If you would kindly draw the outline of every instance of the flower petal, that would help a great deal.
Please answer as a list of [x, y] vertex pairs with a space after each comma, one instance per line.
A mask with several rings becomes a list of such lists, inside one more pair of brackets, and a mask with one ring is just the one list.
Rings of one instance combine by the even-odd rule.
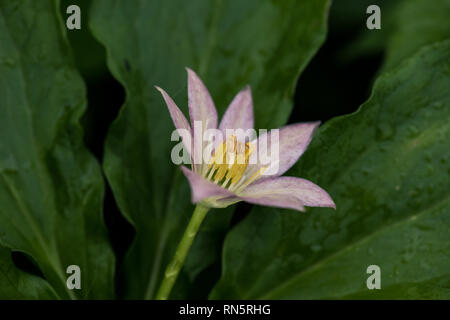
[[304, 123], [289, 125], [282, 128], [281, 127], [280, 134], [279, 156], [280, 160], [279, 169], [277, 174], [281, 175], [294, 165], [300, 157], [304, 152], [311, 141], [313, 134], [315, 130], [320, 124], [320, 122], [314, 122], [312, 123]]
[[222, 198], [214, 200], [214, 207], [221, 208], [225, 208], [231, 205], [242, 201], [239, 197], [235, 196], [229, 196], [231, 197]]
[[194, 172], [183, 166], [180, 167], [182, 171], [190, 183], [191, 191], [192, 202], [197, 203], [207, 198], [212, 197], [221, 197], [219, 198], [235, 196], [234, 194], [228, 190], [217, 185], [207, 180], [198, 174]]
[[217, 112], [212, 99], [206, 87], [196, 73], [190, 69], [186, 67], [188, 74], [188, 99], [189, 111], [191, 124], [194, 128], [194, 121], [202, 121], [204, 132], [208, 129], [217, 129]]
[[246, 86], [243, 90], [238, 93], [232, 101], [226, 111], [220, 123], [219, 129], [223, 131], [224, 135], [226, 129], [243, 129], [244, 131], [248, 129], [253, 129], [254, 125], [253, 103], [252, 98], [250, 86]]
[[[272, 176], [279, 176], [284, 173], [298, 161], [299, 157], [303, 154], [310, 142], [315, 129], [319, 126], [320, 122], [312, 122], [310, 123], [301, 123], [288, 125], [279, 129], [278, 136], [278, 148], [274, 148], [274, 152], [278, 152], [278, 154], [271, 155], [272, 148], [272, 144], [277, 136], [275, 131], [272, 130], [267, 133], [263, 134], [254, 142], [257, 149], [252, 155], [250, 159], [251, 164], [248, 169], [249, 171], [256, 172], [262, 167], [269, 167], [262, 178]], [[270, 161], [262, 160], [262, 155], [266, 155], [270, 156]], [[263, 142], [267, 139], [267, 143]], [[254, 158], [258, 156], [258, 160]]]
[[245, 188], [238, 196], [243, 200], [252, 203], [261, 205], [295, 209], [297, 210], [304, 211], [304, 206], [313, 207], [329, 207], [336, 208], [335, 204], [327, 192], [315, 184], [308, 180], [294, 177], [275, 177], [256, 182]]
[[[192, 132], [189, 123], [186, 118], [170, 96], [168, 95], [166, 91], [156, 85], [155, 87], [162, 95], [168, 108], [171, 117], [175, 126], [183, 140], [184, 145], [189, 153], [191, 155]], [[190, 137], [190, 141], [184, 141], [183, 137], [186, 137], [179, 130], [185, 130], [189, 133]]]

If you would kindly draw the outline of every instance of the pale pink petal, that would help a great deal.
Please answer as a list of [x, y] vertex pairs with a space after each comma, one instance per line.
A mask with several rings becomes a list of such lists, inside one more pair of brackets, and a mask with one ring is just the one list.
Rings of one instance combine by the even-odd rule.
[[252, 99], [251, 90], [249, 86], [247, 86], [236, 95], [227, 109], [220, 123], [219, 129], [222, 130], [225, 135], [225, 129], [242, 129], [245, 131], [249, 129], [253, 129], [254, 125], [253, 103]]
[[187, 67], [188, 77], [188, 102], [190, 118], [193, 135], [193, 153], [194, 170], [197, 172], [203, 172], [203, 154], [205, 146], [204, 137], [207, 129], [217, 129], [217, 112], [212, 99], [206, 87], [196, 73]]
[[305, 151], [311, 141], [314, 131], [320, 124], [320, 122], [315, 122], [311, 123], [304, 123], [288, 125], [280, 129], [280, 138], [279, 153], [280, 163], [278, 173], [277, 175], [281, 175], [294, 165]]
[[310, 181], [304, 179], [293, 177], [274, 177], [253, 183], [244, 189], [238, 196], [243, 200], [251, 203], [269, 206], [294, 209], [304, 212], [304, 206], [313, 207], [329, 207], [336, 208], [335, 204], [326, 191]]
[[188, 99], [189, 111], [191, 124], [194, 128], [194, 121], [201, 121], [203, 124], [203, 130], [205, 131], [208, 129], [216, 129], [218, 120], [217, 112], [212, 99], [209, 92], [206, 87], [196, 73], [190, 69], [186, 67], [188, 74]]
[[230, 197], [235, 195], [228, 190], [219, 186], [216, 184], [207, 180], [203, 177], [196, 173], [183, 166], [180, 167], [182, 171], [190, 183], [191, 191], [192, 203], [198, 203], [206, 198], [213, 197]]
[[231, 197], [222, 198], [215, 200], [216, 207], [224, 208], [236, 203], [242, 201], [239, 197], [235, 196], [229, 196]]
[[[168, 108], [171, 117], [175, 126], [183, 140], [184, 145], [189, 153], [191, 153], [192, 133], [189, 123], [186, 118], [170, 96], [164, 90], [157, 86], [155, 87], [162, 95]], [[179, 130], [186, 130], [189, 134], [190, 137], [189, 141], [184, 141], [183, 137], [186, 137]]]
[[[301, 123], [288, 125], [279, 129], [278, 134], [273, 130], [261, 135], [254, 143], [257, 150], [251, 156], [247, 175], [258, 170], [262, 167], [268, 167], [264, 174], [261, 178], [266, 178], [272, 176], [280, 176], [295, 164], [306, 149], [310, 142], [315, 129], [319, 126], [320, 122], [313, 122], [311, 123]], [[271, 146], [278, 141], [278, 147]], [[266, 154], [268, 155], [267, 159], [263, 159]], [[263, 142], [267, 139], [267, 143]], [[273, 149], [274, 154], [271, 153]]]

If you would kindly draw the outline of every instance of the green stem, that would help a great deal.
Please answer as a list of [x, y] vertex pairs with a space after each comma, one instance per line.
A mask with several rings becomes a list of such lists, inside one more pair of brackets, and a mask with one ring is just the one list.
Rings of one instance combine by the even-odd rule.
[[159, 288], [156, 298], [158, 300], [167, 300], [174, 284], [183, 265], [190, 248], [202, 222], [210, 208], [198, 204], [195, 209], [188, 225], [173, 257], [172, 260], [167, 267], [165, 271], [164, 278]]

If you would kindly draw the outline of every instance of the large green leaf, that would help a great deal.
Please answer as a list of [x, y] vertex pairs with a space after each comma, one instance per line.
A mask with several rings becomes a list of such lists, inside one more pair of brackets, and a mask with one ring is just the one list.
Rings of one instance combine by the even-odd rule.
[[16, 268], [11, 258], [11, 251], [6, 248], [0, 247], [0, 297], [3, 299], [55, 299], [57, 296], [49, 284], [43, 279], [33, 275], [31, 275]]
[[[99, 166], [83, 146], [81, 129], [78, 122], [85, 107], [85, 90], [81, 79], [74, 68], [63, 24], [60, 20], [58, 2], [49, 0], [32, 1], [15, 0], [0, 2], [0, 207], [0, 243], [6, 248], [24, 252], [32, 257], [59, 298], [106, 298], [112, 295], [114, 261], [102, 219], [103, 182]], [[48, 298], [47, 289], [38, 291], [32, 288], [42, 286], [42, 280], [14, 270], [9, 255], [1, 253], [1, 265], [7, 269], [0, 278], [0, 287], [10, 287], [20, 291], [26, 286], [33, 290], [28, 297]], [[66, 286], [66, 268], [70, 265], [78, 265], [81, 269], [81, 290], [69, 291]], [[11, 298], [9, 289], [1, 290], [2, 298]]]
[[[273, 299], [358, 298], [450, 298], [450, 178], [450, 63], [450, 41], [428, 46], [392, 72], [381, 77], [376, 83], [371, 98], [354, 114], [337, 118], [324, 125], [313, 139], [311, 146], [289, 174], [308, 178], [326, 189], [336, 202], [337, 210], [315, 208], [303, 213], [268, 208], [256, 207], [247, 218], [230, 233], [225, 242], [222, 278], [211, 295], [212, 298], [268, 298]], [[381, 269], [381, 290], [368, 290], [366, 286], [366, 270], [369, 265], [378, 265]]]
[[395, 12], [394, 18], [395, 20], [395, 26], [392, 35], [389, 39], [384, 69], [391, 69], [396, 66], [404, 59], [415, 53], [423, 46], [448, 39], [450, 38], [450, 20], [448, 16], [450, 11], [450, 0], [434, 0], [432, 6], [428, 0], [409, 0], [403, 2]]
[[[100, 0], [93, 3], [90, 25], [95, 35], [107, 48], [109, 67], [114, 75], [126, 88], [127, 100], [117, 120], [110, 129], [106, 145], [104, 168], [121, 211], [137, 229], [137, 235], [127, 262], [128, 297], [153, 297], [165, 268], [174, 251], [193, 209], [189, 201], [189, 188], [170, 158], [170, 134], [173, 128], [167, 109], [153, 85], [158, 85], [168, 91], [187, 115], [186, 80], [185, 65], [198, 72], [210, 90], [220, 114], [238, 91], [248, 84], [252, 86], [255, 104], [256, 123], [259, 128], [277, 127], [287, 120], [292, 104], [292, 97], [297, 77], [324, 39], [328, 0], [280, 1], [240, 1], [236, 0], [222, 1], [198, 0], [194, 1]], [[190, 256], [203, 257], [200, 263], [187, 262], [187, 269], [196, 274], [218, 254], [203, 251], [212, 240], [203, 241], [201, 234]], [[228, 213], [210, 212], [204, 227], [215, 226], [226, 229]], [[208, 231], [210, 239], [218, 235], [215, 227]], [[222, 219], [223, 224], [207, 220]], [[176, 289], [174, 295], [180, 296]], [[197, 255], [196, 250], [203, 250]]]

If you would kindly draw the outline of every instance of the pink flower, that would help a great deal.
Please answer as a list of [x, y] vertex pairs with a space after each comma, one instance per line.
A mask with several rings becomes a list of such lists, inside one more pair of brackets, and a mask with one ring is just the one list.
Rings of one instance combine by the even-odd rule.
[[[194, 163], [191, 170], [182, 165], [181, 169], [189, 181], [192, 193], [192, 201], [208, 207], [225, 207], [240, 201], [244, 201], [255, 204], [300, 210], [305, 211], [304, 206], [315, 207], [330, 207], [335, 208], [335, 204], [327, 192], [312, 182], [302, 178], [282, 176], [296, 162], [306, 149], [319, 122], [293, 124], [280, 128], [277, 132], [273, 130], [249, 142], [241, 141], [233, 135], [216, 143], [208, 161], [199, 164]], [[199, 126], [194, 126], [195, 121], [201, 123], [204, 129], [218, 129], [224, 133], [228, 129], [253, 129], [254, 122], [252, 97], [249, 85], [237, 94], [227, 109], [218, 127], [218, 118], [216, 109], [208, 90], [194, 71], [187, 69], [188, 75], [188, 101], [191, 126], [179, 108], [163, 89], [156, 87], [161, 93], [168, 107], [172, 119], [177, 130], [183, 130], [188, 133], [189, 139], [183, 141], [192, 158], [198, 148], [203, 150], [204, 144], [196, 142], [194, 130]], [[257, 159], [259, 143], [263, 139], [267, 141], [267, 150], [276, 141], [278, 149], [278, 158], [270, 163], [263, 164]], [[270, 170], [276, 168], [274, 172], [267, 174]]]

